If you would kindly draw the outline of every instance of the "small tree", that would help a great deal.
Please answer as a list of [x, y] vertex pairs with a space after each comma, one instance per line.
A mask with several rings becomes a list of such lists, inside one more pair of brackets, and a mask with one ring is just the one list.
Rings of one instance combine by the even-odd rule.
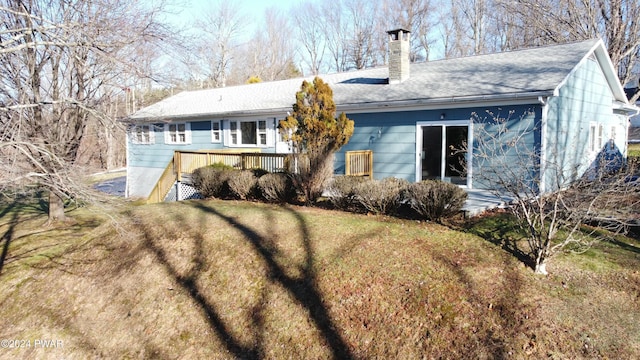
[[[508, 204], [507, 208], [516, 219], [516, 223], [527, 240], [528, 248], [523, 250], [528, 253], [535, 273], [547, 275], [546, 265], [549, 258], [563, 250], [582, 252], [590, 248], [595, 242], [626, 231], [629, 224], [636, 220], [637, 216], [632, 209], [637, 208], [640, 191], [638, 186], [630, 185], [624, 173], [606, 173], [596, 170], [597, 176], [592, 172], [581, 174], [561, 163], [560, 157], [550, 153], [543, 159], [538, 148], [530, 143], [537, 130], [535, 123], [512, 119], [513, 112], [504, 117], [488, 112], [488, 118], [482, 118], [474, 113], [474, 149], [464, 149], [474, 152], [473, 179]], [[555, 180], [555, 184], [546, 184], [547, 189], [542, 189], [544, 173], [552, 173]], [[527, 124], [519, 128], [514, 124]], [[600, 164], [601, 170], [609, 167]]]
[[347, 118], [343, 112], [336, 118], [336, 107], [334, 102], [332, 89], [318, 77], [314, 77], [313, 82], [303, 81], [300, 91], [296, 93], [296, 102], [293, 106], [293, 112], [285, 119], [280, 121], [279, 127], [284, 139], [290, 142], [295, 159], [297, 172], [294, 178], [294, 184], [304, 196], [305, 202], [310, 203], [316, 200], [322, 193], [328, 181], [333, 174], [333, 154], [348, 142], [354, 131], [354, 122]]

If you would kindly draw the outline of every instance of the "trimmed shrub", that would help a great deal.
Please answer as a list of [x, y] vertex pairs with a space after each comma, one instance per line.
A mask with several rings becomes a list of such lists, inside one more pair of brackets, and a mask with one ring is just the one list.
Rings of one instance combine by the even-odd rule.
[[193, 186], [200, 192], [203, 197], [207, 198], [211, 197], [222, 198], [230, 196], [230, 191], [228, 187], [227, 181], [235, 172], [234, 170], [230, 170], [227, 168], [219, 166], [208, 166], [206, 167], [198, 168], [193, 172], [192, 177]]
[[295, 198], [296, 194], [290, 175], [286, 173], [270, 173], [264, 175], [258, 179], [258, 186], [260, 193], [265, 200], [269, 202], [277, 202], [282, 203], [291, 201]]
[[222, 162], [218, 162], [207, 166], [205, 167], [219, 170], [234, 170], [235, 168], [233, 166], [225, 164]]
[[227, 183], [231, 192], [238, 197], [243, 200], [245, 200], [250, 197], [254, 192], [256, 188], [258, 179], [251, 170], [244, 170], [240, 171], [234, 171], [232, 176], [229, 177]]
[[355, 194], [354, 189], [357, 185], [370, 180], [366, 177], [346, 176], [335, 176], [332, 180], [328, 188], [329, 198], [334, 207], [341, 210], [349, 210], [358, 203], [354, 201], [354, 196]]
[[269, 171], [259, 168], [256, 168], [248, 170], [251, 171], [256, 178], [259, 178], [269, 173]]
[[467, 198], [467, 193], [462, 189], [456, 185], [436, 180], [426, 180], [416, 183], [411, 183], [403, 190], [403, 198], [419, 216], [427, 220], [439, 221], [443, 218], [455, 215], [461, 210]]
[[393, 215], [402, 202], [401, 194], [403, 189], [409, 184], [406, 180], [395, 178], [386, 178], [382, 180], [375, 180], [363, 182], [354, 186], [353, 190], [354, 194], [354, 198], [362, 207], [371, 212], [378, 214]]

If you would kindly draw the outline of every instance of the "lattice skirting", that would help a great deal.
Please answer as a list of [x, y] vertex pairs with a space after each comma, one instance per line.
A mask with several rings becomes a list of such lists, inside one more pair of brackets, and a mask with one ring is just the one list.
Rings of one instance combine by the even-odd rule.
[[165, 198], [164, 202], [173, 201], [179, 201], [193, 199], [202, 199], [202, 196], [192, 185], [181, 182], [176, 182], [171, 189]]

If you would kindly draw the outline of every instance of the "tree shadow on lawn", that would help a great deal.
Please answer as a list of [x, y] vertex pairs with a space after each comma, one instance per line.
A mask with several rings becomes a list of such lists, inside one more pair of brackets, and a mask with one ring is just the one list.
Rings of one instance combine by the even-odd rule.
[[[464, 225], [464, 231], [474, 234], [500, 247], [531, 269], [535, 269], [535, 259], [532, 253], [528, 250], [528, 246], [523, 246], [520, 244], [527, 241], [517, 239], [526, 239], [527, 236], [522, 229], [518, 227], [508, 213], [496, 212], [490, 212], [486, 215], [468, 220]], [[638, 254], [640, 249], [637, 245], [636, 235], [629, 233], [627, 241], [621, 241], [615, 238], [606, 239], [605, 241], [618, 247], [623, 250]], [[633, 229], [629, 231], [637, 231], [639, 230]]]
[[[629, 244], [631, 243], [621, 241], [614, 238], [609, 240], [608, 241], [617, 246], [625, 250], [639, 254], [640, 254], [640, 247], [634, 244]], [[630, 235], [635, 239], [640, 239], [637, 234], [633, 234], [635, 235]], [[639, 232], [640, 232], [640, 230], [635, 230]]]
[[[314, 256], [308, 227], [303, 217], [292, 209], [287, 207], [280, 208], [289, 212], [296, 220], [299, 234], [302, 239], [302, 248], [304, 252], [304, 260], [298, 265], [299, 275], [290, 275], [285, 263], [291, 259], [279, 260], [286, 256], [275, 244], [275, 234], [264, 235], [233, 217], [228, 216], [201, 202], [190, 202], [189, 205], [199, 210], [203, 215], [201, 221], [206, 225], [207, 217], [212, 215], [220, 219], [243, 234], [242, 239], [246, 241], [264, 263], [267, 271], [267, 281], [277, 284], [294, 298], [298, 305], [305, 309], [309, 317], [328, 345], [334, 359], [351, 359], [353, 355], [345, 341], [337, 330], [324, 304], [322, 296], [316, 284], [316, 276], [314, 268]], [[267, 293], [266, 287], [262, 288], [250, 310], [251, 342], [244, 341], [234, 334], [231, 325], [223, 319], [222, 313], [208, 297], [205, 291], [198, 282], [198, 278], [208, 265], [203, 257], [207, 250], [203, 246], [204, 238], [201, 230], [192, 235], [194, 246], [192, 265], [187, 274], [182, 274], [171, 259], [171, 255], [154, 239], [153, 232], [143, 226], [142, 231], [144, 246], [151, 251], [171, 276], [189, 295], [202, 310], [206, 316], [210, 326], [229, 352], [238, 358], [259, 359], [264, 357], [264, 340], [265, 330], [264, 315]], [[178, 215], [173, 223], [188, 224], [186, 220]], [[273, 220], [270, 214], [266, 212], [269, 221]]]
[[[495, 359], [506, 359], [521, 351], [532, 353], [535, 347], [534, 337], [529, 318], [530, 308], [522, 303], [523, 279], [508, 256], [503, 256], [503, 266], [501, 271], [504, 275], [494, 279], [500, 281], [493, 290], [483, 281], [479, 282], [470, 276], [469, 270], [465, 265], [461, 264], [449, 255], [445, 255], [434, 252], [430, 255], [455, 276], [462, 289], [464, 297], [472, 306], [467, 315], [467, 319], [473, 319], [470, 314], [476, 311], [473, 336], [455, 346], [460, 349], [465, 349], [478, 356], [489, 354]], [[517, 344], [523, 341], [523, 335], [528, 339], [525, 344]], [[458, 340], [465, 339], [464, 335], [459, 335]]]
[[0, 254], [0, 275], [2, 274], [2, 270], [8, 254], [9, 250], [10, 243], [12, 242], [14, 235], [15, 227], [18, 223], [19, 212], [15, 210], [17, 204], [14, 202], [3, 208], [0, 214], [0, 219], [2, 219], [10, 212], [14, 210], [9, 221], [8, 222], [8, 228], [2, 236], [0, 240], [2, 243], [2, 251]]
[[[16, 237], [16, 226], [21, 222], [38, 216], [45, 211], [44, 210], [33, 205], [22, 203], [17, 200], [7, 204], [0, 203], [0, 226], [8, 225], [7, 229], [0, 238], [0, 243], [3, 245], [0, 253], [0, 276], [8, 258], [10, 245], [10, 244], [22, 237]], [[28, 214], [26, 216], [23, 210], [27, 210]], [[26, 236], [35, 234], [35, 232], [25, 235]], [[45, 232], [49, 230], [44, 229], [40, 232]], [[5, 221], [5, 217], [8, 217], [7, 221]]]
[[471, 219], [465, 226], [465, 230], [486, 240], [500, 247], [531, 269], [535, 269], [535, 259], [530, 253], [522, 249], [514, 235], [520, 238], [525, 236], [514, 222], [510, 220], [507, 214], [500, 213]]

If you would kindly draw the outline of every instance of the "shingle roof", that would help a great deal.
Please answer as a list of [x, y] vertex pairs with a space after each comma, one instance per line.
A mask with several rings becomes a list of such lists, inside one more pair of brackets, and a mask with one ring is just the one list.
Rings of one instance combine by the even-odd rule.
[[[568, 75], [577, 64], [594, 50], [599, 40], [595, 39], [580, 42], [507, 52], [411, 64], [409, 79], [399, 84], [387, 84], [388, 70], [384, 67], [319, 76], [333, 88], [335, 104], [345, 107], [352, 105], [364, 106], [382, 103], [413, 101], [433, 102], [457, 99], [490, 97], [496, 98], [553, 91]], [[205, 116], [221, 116], [257, 112], [275, 112], [290, 109], [303, 78], [195, 91], [185, 91], [141, 110], [130, 116], [131, 120], [160, 120], [175, 118]]]

